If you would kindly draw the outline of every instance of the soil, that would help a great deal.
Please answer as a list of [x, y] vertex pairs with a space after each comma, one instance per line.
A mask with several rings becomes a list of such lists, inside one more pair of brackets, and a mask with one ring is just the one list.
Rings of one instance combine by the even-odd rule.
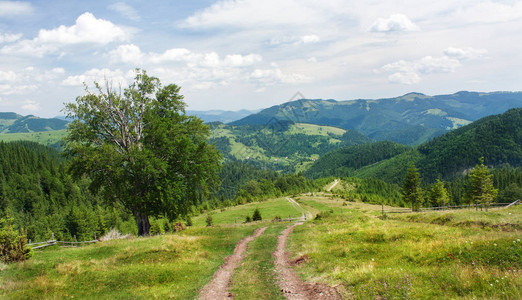
[[297, 223], [286, 228], [278, 237], [278, 241], [276, 250], [273, 254], [275, 258], [275, 268], [278, 275], [278, 280], [281, 291], [287, 299], [335, 299], [341, 299], [341, 297], [337, 290], [325, 284], [303, 282], [297, 275], [291, 267], [289, 262], [288, 255], [285, 251], [288, 237], [290, 233], [294, 230], [295, 226], [303, 223]]
[[233, 295], [228, 290], [228, 288], [230, 281], [235, 269], [239, 266], [244, 257], [244, 253], [247, 247], [248, 243], [264, 233], [267, 227], [259, 228], [254, 231], [253, 235], [246, 237], [239, 241], [236, 246], [232, 255], [228, 256], [225, 260], [224, 264], [215, 272], [213, 278], [200, 292], [198, 299], [206, 300], [225, 299], [233, 299]]

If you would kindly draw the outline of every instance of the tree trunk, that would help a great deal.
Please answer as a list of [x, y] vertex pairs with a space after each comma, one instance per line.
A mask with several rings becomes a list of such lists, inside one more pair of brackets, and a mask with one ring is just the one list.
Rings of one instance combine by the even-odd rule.
[[139, 212], [135, 212], [134, 214], [137, 222], [138, 232], [138, 236], [148, 236], [150, 231], [150, 225], [148, 216]]

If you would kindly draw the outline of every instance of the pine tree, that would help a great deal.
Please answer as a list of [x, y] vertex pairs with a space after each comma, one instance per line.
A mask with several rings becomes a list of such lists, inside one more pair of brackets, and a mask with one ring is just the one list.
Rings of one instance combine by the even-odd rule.
[[492, 175], [484, 164], [484, 159], [485, 158], [481, 157], [478, 164], [473, 168], [468, 176], [468, 182], [466, 192], [466, 198], [469, 203], [477, 204], [481, 204], [486, 207], [486, 211], [498, 194], [498, 189], [495, 189], [493, 185]]
[[421, 181], [420, 176], [418, 170], [412, 162], [408, 169], [404, 182], [402, 186], [402, 193], [405, 203], [411, 203], [412, 211], [416, 211], [419, 209], [423, 199], [423, 192], [420, 186]]
[[446, 206], [449, 201], [449, 196], [443, 182], [438, 179], [437, 180], [437, 181], [432, 187], [429, 194], [429, 197], [432, 204], [440, 206]]
[[262, 218], [260, 212], [258, 208], [256, 208], [253, 214], [252, 219], [254, 221], [258, 221], [262, 220]]

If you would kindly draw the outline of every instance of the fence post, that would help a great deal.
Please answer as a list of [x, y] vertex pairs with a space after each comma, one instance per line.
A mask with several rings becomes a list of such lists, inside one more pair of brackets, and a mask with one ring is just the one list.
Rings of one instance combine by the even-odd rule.
[[96, 232], [94, 232], [94, 240], [96, 240]]
[[74, 246], [77, 247], [77, 242], [76, 235], [74, 235], [74, 238], [75, 242]]

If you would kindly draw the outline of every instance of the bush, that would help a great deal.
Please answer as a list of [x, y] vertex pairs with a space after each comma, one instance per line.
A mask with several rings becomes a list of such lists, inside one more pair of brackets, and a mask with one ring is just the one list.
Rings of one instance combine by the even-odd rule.
[[0, 231], [0, 258], [4, 263], [17, 262], [26, 260], [30, 258], [32, 254], [32, 249], [28, 247], [27, 243], [27, 239], [25, 234], [19, 234], [14, 229], [11, 223], [13, 219], [8, 218], [6, 219], [1, 219], [0, 222], [1, 226]]
[[213, 220], [211, 215], [208, 215], [206, 219], [206, 221], [207, 227], [211, 227], [213, 224]]
[[173, 227], [175, 232], [177, 232], [185, 230], [187, 228], [180, 222], [176, 222], [178, 223], [175, 223]]
[[251, 217], [250, 216], [246, 216], [245, 223], [248, 223], [252, 221]]
[[260, 212], [258, 208], [256, 208], [253, 214], [252, 219], [254, 221], [258, 221], [262, 220], [262, 218]]
[[193, 223], [191, 218], [190, 215], [187, 215], [186, 220], [186, 227], [190, 227], [193, 226]]

